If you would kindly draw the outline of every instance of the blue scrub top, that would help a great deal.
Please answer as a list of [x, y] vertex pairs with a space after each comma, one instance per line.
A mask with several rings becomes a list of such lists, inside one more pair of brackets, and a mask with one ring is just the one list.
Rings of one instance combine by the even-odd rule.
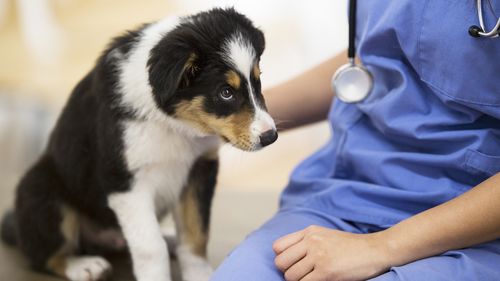
[[[358, 3], [356, 40], [360, 59], [374, 76], [374, 88], [367, 99], [358, 104], [347, 104], [335, 99], [329, 117], [333, 136], [326, 145], [299, 165], [292, 174], [289, 183], [282, 196], [282, 209], [300, 206], [320, 211], [348, 220], [388, 227], [406, 218], [456, 197], [500, 171], [500, 38], [488, 39], [470, 37], [467, 32], [470, 25], [479, 25], [475, 0], [379, 0], [375, 1], [361, 0]], [[484, 11], [488, 26], [492, 27], [496, 19], [486, 5]], [[496, 14], [500, 16], [500, 1], [492, 0]]]

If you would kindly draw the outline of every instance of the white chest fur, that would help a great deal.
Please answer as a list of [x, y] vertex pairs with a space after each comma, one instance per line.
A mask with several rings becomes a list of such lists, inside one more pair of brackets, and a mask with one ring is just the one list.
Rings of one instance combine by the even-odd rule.
[[195, 160], [203, 154], [211, 150], [217, 149], [219, 144], [217, 138], [212, 136], [202, 137], [187, 133], [180, 132], [173, 127], [162, 122], [146, 121], [128, 121], [124, 123], [124, 144], [125, 149], [124, 154], [129, 171], [133, 174], [133, 178], [132, 189], [146, 191], [154, 196], [157, 211], [165, 208], [169, 208], [173, 203], [177, 201], [186, 182], [189, 172]]

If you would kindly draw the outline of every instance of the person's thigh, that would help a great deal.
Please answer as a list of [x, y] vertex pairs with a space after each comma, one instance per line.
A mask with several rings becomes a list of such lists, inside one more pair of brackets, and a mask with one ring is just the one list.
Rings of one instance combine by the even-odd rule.
[[432, 257], [416, 261], [400, 267], [394, 267], [388, 272], [378, 277], [371, 279], [371, 281], [418, 281], [422, 280], [429, 281], [446, 281], [450, 280], [459, 281], [495, 281], [500, 280], [500, 239], [492, 242], [483, 244], [470, 248], [447, 252], [439, 256]]
[[210, 281], [233, 281], [237, 280], [254, 281], [280, 281], [284, 280], [282, 273], [278, 271], [274, 265], [274, 261], [275, 255], [272, 249], [272, 245], [275, 240], [287, 234], [301, 230], [310, 225], [318, 225], [335, 229], [353, 232], [360, 232], [354, 226], [337, 218], [330, 217], [310, 211], [301, 209], [281, 212], [276, 215], [266, 223], [259, 229], [252, 233], [234, 250], [228, 256], [224, 261], [217, 269], [213, 275]]

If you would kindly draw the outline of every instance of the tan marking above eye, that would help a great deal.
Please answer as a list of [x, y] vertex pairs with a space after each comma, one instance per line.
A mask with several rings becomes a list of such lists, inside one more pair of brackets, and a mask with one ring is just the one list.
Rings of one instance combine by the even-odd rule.
[[234, 71], [233, 70], [229, 70], [226, 74], [226, 80], [227, 84], [228, 84], [235, 89], [239, 89], [241, 84], [241, 79], [239, 75]]
[[258, 80], [260, 79], [260, 76], [261, 72], [259, 67], [256, 63], [256, 65], [254, 65], [253, 70], [254, 77]]

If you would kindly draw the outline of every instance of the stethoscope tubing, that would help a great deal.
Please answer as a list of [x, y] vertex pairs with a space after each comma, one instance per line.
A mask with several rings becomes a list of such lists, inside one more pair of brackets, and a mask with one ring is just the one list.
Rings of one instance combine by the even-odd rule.
[[361, 65], [356, 65], [355, 58], [356, 53], [355, 48], [356, 22], [357, 2], [356, 0], [349, 0], [349, 29], [348, 52], [348, 63], [340, 67], [334, 74], [332, 78], [332, 88], [338, 99], [346, 103], [356, 103], [365, 99], [369, 94], [373, 86], [373, 77], [369, 71]]
[[498, 18], [495, 26], [488, 32], [486, 32], [486, 30], [483, 17], [482, 4], [482, 0], [476, 0], [478, 17], [480, 25], [482, 31], [478, 31], [477, 34], [482, 37], [488, 37], [492, 38], [497, 37], [499, 36], [500, 24], [500, 18]]
[[357, 1], [355, 0], [350, 0], [349, 7], [349, 20], [348, 18], [349, 25], [349, 29], [348, 54], [349, 62], [353, 65], [354, 65], [355, 51], [355, 47], [356, 25], [356, 21]]

